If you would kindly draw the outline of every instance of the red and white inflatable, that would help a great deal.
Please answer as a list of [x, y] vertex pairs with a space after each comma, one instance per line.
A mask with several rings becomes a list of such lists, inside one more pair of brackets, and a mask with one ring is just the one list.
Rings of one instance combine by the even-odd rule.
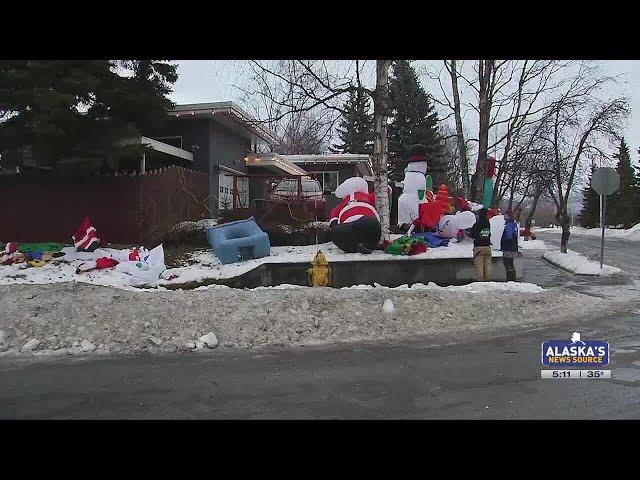
[[380, 219], [375, 207], [375, 195], [368, 192], [368, 185], [365, 179], [358, 177], [353, 177], [346, 180], [336, 188], [335, 196], [342, 199], [341, 203], [332, 210], [330, 217], [331, 238], [334, 244], [347, 253], [370, 253], [377, 248], [381, 234]]
[[75, 246], [79, 252], [92, 252], [101, 246], [101, 242], [97, 234], [96, 228], [92, 226], [89, 217], [85, 216], [76, 232], [72, 237]]

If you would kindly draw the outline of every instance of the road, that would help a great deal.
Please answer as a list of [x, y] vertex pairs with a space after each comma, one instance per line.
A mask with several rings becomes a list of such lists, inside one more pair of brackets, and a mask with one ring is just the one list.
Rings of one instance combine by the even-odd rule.
[[[218, 351], [203, 354], [104, 358], [76, 358], [60, 360], [3, 360], [0, 365], [0, 418], [5, 419], [345, 419], [544, 419], [640, 419], [640, 314], [632, 314], [625, 317], [605, 318], [461, 344], [432, 347], [428, 338], [419, 342], [389, 345], [362, 345], [335, 348], [272, 352], [240, 352]], [[609, 340], [612, 349], [610, 366], [616, 378], [609, 380], [540, 380], [540, 345], [543, 340], [568, 338], [573, 331], [579, 331], [584, 338]]]
[[[0, 419], [136, 418], [141, 419], [389, 419], [394, 418], [439, 419], [640, 419], [640, 300], [632, 313], [615, 317], [582, 319], [578, 322], [531, 331], [512, 333], [499, 338], [461, 338], [462, 344], [435, 346], [440, 339], [423, 339], [411, 343], [369, 344], [281, 351], [214, 351], [210, 353], [161, 356], [68, 358], [64, 359], [1, 359], [0, 364]], [[583, 338], [610, 341], [612, 380], [540, 380], [540, 343], [547, 339], [567, 339], [573, 331], [581, 332]], [[605, 296], [614, 290], [636, 288], [640, 263], [637, 257], [637, 244], [612, 239], [606, 262], [624, 269], [635, 277], [636, 285], [610, 287], [611, 279], [572, 276], [547, 264], [539, 258], [540, 252], [525, 251], [525, 280], [549, 286], [563, 284], [592, 295]], [[588, 254], [599, 239], [573, 236], [569, 247]], [[539, 235], [548, 243], [556, 242], [551, 233]]]

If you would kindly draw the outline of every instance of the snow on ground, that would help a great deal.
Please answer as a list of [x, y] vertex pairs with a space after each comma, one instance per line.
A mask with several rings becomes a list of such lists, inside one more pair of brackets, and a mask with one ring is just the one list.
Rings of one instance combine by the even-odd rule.
[[525, 241], [521, 236], [519, 239], [519, 250], [545, 250], [548, 248], [544, 241], [540, 240], [533, 240]]
[[454, 292], [483, 293], [494, 292], [498, 291], [502, 292], [507, 291], [525, 293], [541, 293], [544, 289], [538, 285], [524, 282], [476, 282], [460, 286], [440, 286], [433, 282], [429, 282], [427, 285], [420, 283], [416, 283], [410, 286], [406, 284], [396, 287], [388, 287], [377, 284], [373, 286], [369, 285], [357, 285], [341, 288], [346, 289], [365, 290], [377, 288], [391, 290], [430, 290]]
[[[223, 265], [211, 249], [199, 250], [187, 255], [187, 266], [167, 270], [163, 276], [178, 275], [174, 280], [161, 279], [148, 286], [155, 287], [178, 283], [199, 282], [208, 279], [222, 279], [234, 277], [247, 272], [265, 263], [284, 263], [293, 262], [310, 263], [320, 249], [330, 263], [342, 261], [378, 261], [391, 260], [416, 261], [428, 259], [473, 258], [473, 242], [467, 239], [461, 242], [451, 241], [447, 247], [430, 248], [424, 253], [412, 256], [400, 256], [387, 254], [382, 251], [375, 251], [369, 255], [344, 252], [330, 242], [317, 245], [272, 247], [270, 256], [263, 258]], [[0, 266], [0, 285], [17, 284], [43, 284], [67, 282], [76, 282], [134, 290], [131, 284], [131, 276], [111, 269], [90, 271], [85, 273], [76, 273], [76, 269], [83, 259], [82, 254], [70, 254], [64, 257], [69, 263], [55, 260], [39, 268], [21, 268], [25, 264], [16, 264], [9, 266]], [[531, 240], [527, 242], [521, 239], [520, 249], [542, 249], [547, 248], [542, 240]], [[502, 256], [500, 251], [492, 251], [493, 256]], [[400, 236], [395, 234], [392, 239]]]
[[[605, 238], [616, 238], [633, 241], [640, 241], [640, 224], [637, 224], [629, 229], [605, 228]], [[602, 231], [600, 228], [586, 228], [578, 226], [573, 226], [570, 231], [571, 235], [586, 236], [601, 237]], [[547, 228], [535, 229], [533, 233], [546, 232], [560, 232], [562, 227], [554, 227], [552, 228]]]
[[604, 264], [601, 270], [599, 262], [591, 261], [579, 253], [568, 249], [567, 254], [559, 252], [545, 252], [542, 257], [558, 266], [578, 275], [590, 275], [609, 276], [623, 273], [621, 269]]
[[124, 289], [136, 290], [131, 284], [131, 276], [124, 273], [118, 272], [113, 269], [98, 270], [77, 274], [75, 269], [83, 261], [77, 260], [70, 263], [55, 261], [51, 261], [41, 267], [20, 268], [26, 264], [15, 264], [8, 266], [0, 266], [0, 285], [21, 284], [31, 284], [38, 285], [67, 282], [78, 282], [96, 285], [109, 286]]
[[189, 232], [199, 230], [207, 230], [207, 229], [217, 225], [218, 221], [217, 219], [204, 219], [197, 221], [184, 221], [174, 225], [170, 230], [172, 232]]
[[[219, 347], [263, 347], [325, 344], [334, 342], [383, 341], [426, 335], [447, 335], [454, 341], [461, 335], [495, 333], [573, 320], [603, 311], [612, 312], [612, 302], [560, 288], [540, 290], [529, 284], [517, 284], [522, 291], [515, 293], [513, 284], [473, 284], [461, 287], [397, 289], [377, 288], [339, 290], [328, 288], [267, 289], [245, 290], [214, 287], [190, 291], [159, 291], [153, 295], [79, 283], [44, 285], [0, 285], [0, 296], [3, 300], [0, 318], [0, 349], [18, 355], [26, 343], [35, 351], [25, 351], [26, 355], [167, 352], [195, 350], [201, 336], [212, 332], [220, 342]], [[394, 303], [393, 313], [382, 312], [386, 299]]]
[[[629, 229], [619, 229], [605, 228], [605, 238], [616, 238], [633, 241], [640, 241], [640, 224], [638, 224]], [[571, 234], [587, 236], [601, 237], [602, 231], [600, 228], [594, 228], [572, 227], [571, 230]]]
[[[310, 263], [320, 249], [323, 252], [329, 262], [350, 261], [370, 261], [399, 260], [412, 261], [428, 259], [465, 258], [473, 259], [473, 241], [466, 240], [462, 242], [451, 241], [447, 247], [430, 248], [424, 253], [412, 256], [400, 256], [388, 254], [381, 251], [375, 251], [369, 255], [365, 255], [358, 253], [345, 253], [330, 242], [317, 245], [272, 247], [270, 256], [265, 258], [249, 260], [226, 265], [222, 265], [212, 250], [204, 250], [191, 253], [189, 260], [194, 264], [184, 267], [174, 269], [170, 272], [180, 276], [173, 283], [180, 282], [201, 281], [205, 279], [219, 279], [235, 277], [251, 270], [265, 263], [287, 263], [291, 262]], [[159, 280], [158, 285], [165, 285], [173, 281]], [[493, 256], [501, 256], [501, 252], [494, 251]]]

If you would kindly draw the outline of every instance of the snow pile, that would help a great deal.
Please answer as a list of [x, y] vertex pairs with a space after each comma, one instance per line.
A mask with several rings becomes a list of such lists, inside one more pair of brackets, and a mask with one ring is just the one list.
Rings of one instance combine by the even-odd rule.
[[[636, 225], [627, 230], [610, 228], [605, 228], [605, 238], [614, 238], [633, 241], [640, 241], [640, 224], [636, 224]], [[601, 237], [602, 232], [601, 228], [587, 228], [575, 226], [570, 229], [572, 235], [584, 236]]]
[[539, 293], [545, 290], [536, 284], [521, 282], [474, 282], [466, 285], [458, 286], [448, 286], [442, 287], [433, 282], [429, 282], [427, 285], [420, 283], [415, 283], [410, 287], [406, 284], [396, 287], [388, 287], [376, 283], [374, 286], [368, 285], [356, 285], [342, 288], [342, 290], [364, 290], [375, 289], [402, 290], [430, 290], [454, 292], [480, 293], [495, 292]]
[[[549, 289], [533, 292], [535, 286], [518, 284], [524, 291], [513, 294], [514, 284], [499, 284], [502, 291], [493, 283], [441, 288], [433, 285], [423, 289], [388, 289], [378, 288], [341, 290], [326, 288], [244, 290], [211, 288], [203, 291], [159, 291], [152, 295], [137, 291], [128, 291], [77, 283], [68, 284], [0, 286], [0, 296], [3, 300], [0, 322], [3, 355], [16, 355], [24, 348], [26, 354], [86, 354], [206, 351], [217, 343], [217, 348], [306, 345], [338, 342], [381, 341], [425, 335], [444, 335], [454, 340], [466, 335], [503, 332], [507, 329], [520, 329], [578, 319], [584, 315], [612, 309], [614, 302], [562, 289]], [[389, 314], [383, 311], [384, 300], [391, 300], [395, 308]], [[488, 289], [485, 294], [470, 295], [467, 291], [476, 291]]]
[[623, 273], [621, 269], [604, 264], [601, 270], [599, 262], [591, 261], [579, 253], [568, 249], [567, 254], [559, 252], [545, 252], [542, 257], [553, 264], [578, 275], [590, 275], [609, 276]]
[[170, 230], [171, 233], [184, 232], [202, 231], [206, 231], [207, 229], [217, 225], [218, 222], [217, 219], [203, 219], [198, 221], [184, 221], [179, 223], [172, 226]]

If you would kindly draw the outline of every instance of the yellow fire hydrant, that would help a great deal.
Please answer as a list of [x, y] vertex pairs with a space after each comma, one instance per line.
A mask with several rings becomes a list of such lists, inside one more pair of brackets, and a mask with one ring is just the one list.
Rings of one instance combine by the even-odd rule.
[[331, 270], [328, 265], [328, 261], [322, 251], [318, 251], [312, 262], [311, 261], [312, 268], [307, 270], [309, 277], [309, 282], [311, 286], [330, 286], [330, 280]]

